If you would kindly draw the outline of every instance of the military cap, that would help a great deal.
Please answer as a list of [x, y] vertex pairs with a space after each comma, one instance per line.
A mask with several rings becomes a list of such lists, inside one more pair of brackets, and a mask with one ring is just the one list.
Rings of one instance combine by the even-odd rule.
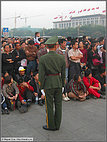
[[57, 41], [58, 43], [58, 37], [56, 36], [52, 36], [52, 37], [48, 39], [45, 43], [46, 44], [56, 44]]

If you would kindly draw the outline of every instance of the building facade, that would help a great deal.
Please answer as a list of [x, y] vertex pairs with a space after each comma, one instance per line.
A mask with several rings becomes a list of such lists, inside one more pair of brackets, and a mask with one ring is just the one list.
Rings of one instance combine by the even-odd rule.
[[99, 25], [106, 26], [106, 16], [102, 14], [97, 14], [93, 15], [89, 15], [85, 16], [73, 17], [69, 20], [63, 21], [59, 21], [53, 22], [53, 28], [56, 29], [63, 29], [72, 28], [70, 27], [75, 28], [80, 26], [91, 25]]

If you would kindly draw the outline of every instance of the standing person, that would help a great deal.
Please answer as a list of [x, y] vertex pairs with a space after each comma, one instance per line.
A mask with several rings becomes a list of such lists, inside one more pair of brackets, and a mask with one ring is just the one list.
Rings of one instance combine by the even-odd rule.
[[92, 43], [91, 45], [92, 49], [89, 53], [88, 56], [88, 66], [92, 71], [93, 76], [95, 76], [95, 73], [96, 75], [99, 71], [99, 70], [101, 67], [102, 66], [101, 63], [100, 58], [101, 60], [100, 56], [97, 51], [97, 44], [96, 43]]
[[87, 62], [87, 50], [85, 49], [82, 41], [80, 41], [79, 46], [79, 50], [83, 53], [83, 57], [80, 59], [80, 63], [81, 67], [82, 67], [86, 66]]
[[37, 63], [36, 60], [37, 47], [34, 45], [34, 41], [32, 40], [31, 39], [28, 43], [28, 45], [25, 50], [26, 57], [27, 59], [27, 64], [28, 62], [27, 67], [27, 69], [26, 74], [29, 75], [30, 75], [32, 69], [33, 72], [35, 72]]
[[12, 57], [12, 53], [10, 53], [10, 45], [8, 44], [7, 43], [4, 47], [4, 53], [2, 53], [2, 73], [3, 73], [7, 71], [10, 75], [13, 75], [13, 62], [14, 62]]
[[68, 55], [70, 63], [69, 65], [68, 74], [68, 83], [72, 78], [73, 80], [73, 75], [76, 74], [80, 74], [80, 60], [83, 56], [83, 54], [78, 48], [78, 43], [75, 39], [73, 42], [72, 40], [72, 46], [73, 48], [68, 51]]
[[[58, 41], [58, 37], [51, 37], [51, 38], [47, 40], [45, 44], [47, 44], [47, 45], [49, 49], [49, 53], [48, 53], [40, 58], [39, 65], [39, 77], [41, 92], [44, 92], [45, 89], [45, 93], [42, 93], [45, 95], [46, 93], [45, 99], [46, 109], [47, 121], [47, 125], [43, 126], [43, 129], [48, 130], [59, 130], [61, 122], [62, 110], [62, 87], [64, 87], [65, 79], [65, 60], [63, 56], [61, 55], [56, 54], [56, 42]], [[53, 111], [53, 100], [55, 104], [55, 114]]]
[[47, 54], [48, 52], [47, 48], [46, 48], [44, 43], [42, 43], [44, 42], [40, 43], [39, 50], [37, 53], [37, 56], [39, 62], [40, 57], [43, 55]]
[[21, 49], [20, 43], [16, 42], [15, 44], [15, 48], [13, 52], [12, 53], [13, 58], [14, 62], [14, 68], [15, 74], [18, 74], [18, 69], [21, 65], [21, 61], [22, 59], [26, 59], [26, 55], [23, 49]]
[[[68, 69], [69, 65], [68, 58], [68, 51], [69, 51], [67, 47], [66, 49], [66, 40], [64, 39], [60, 39], [60, 42], [59, 40], [60, 44], [59, 48], [56, 49], [56, 53], [63, 55], [65, 59], [66, 65], [66, 84], [68, 81]], [[65, 101], [69, 101], [70, 100], [66, 94], [65, 96], [63, 92], [63, 100]]]
[[36, 31], [34, 41], [35, 45], [40, 45], [40, 41], [38, 39], [40, 38], [40, 34], [41, 33], [37, 32]]

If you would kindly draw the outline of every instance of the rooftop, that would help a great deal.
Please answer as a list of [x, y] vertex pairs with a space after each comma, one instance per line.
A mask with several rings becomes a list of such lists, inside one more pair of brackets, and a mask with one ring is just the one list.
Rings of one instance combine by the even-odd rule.
[[83, 18], [92, 17], [96, 17], [100, 16], [103, 17], [107, 17], [103, 14], [96, 14], [92, 15], [88, 15], [82, 16], [72, 17], [72, 19], [70, 20], [58, 21], [52, 23], [60, 23], [65, 22], [69, 22], [73, 19], [77, 19], [80, 18], [78, 19]]

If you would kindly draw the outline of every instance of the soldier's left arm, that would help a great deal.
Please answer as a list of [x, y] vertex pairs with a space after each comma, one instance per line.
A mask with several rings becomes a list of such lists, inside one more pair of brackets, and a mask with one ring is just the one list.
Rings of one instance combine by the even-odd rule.
[[66, 86], [65, 85], [65, 73], [66, 65], [64, 57], [62, 59], [62, 66], [61, 73], [62, 83], [62, 87]]

